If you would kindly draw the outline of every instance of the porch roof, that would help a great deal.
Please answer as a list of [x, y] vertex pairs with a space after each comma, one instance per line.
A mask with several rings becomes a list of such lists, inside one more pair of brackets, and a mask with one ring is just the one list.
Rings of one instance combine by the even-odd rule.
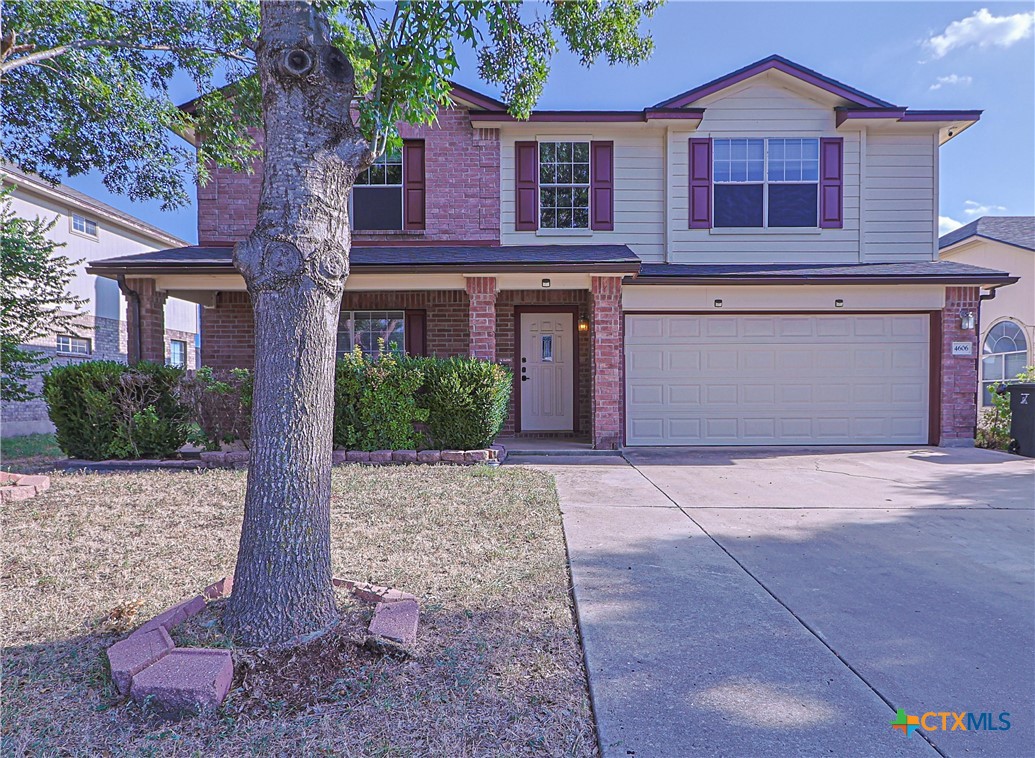
[[[527, 246], [353, 246], [350, 253], [350, 267], [357, 273], [510, 272], [570, 272], [636, 274], [640, 267], [640, 260], [626, 245], [549, 245]], [[236, 273], [232, 260], [232, 247], [186, 246], [94, 261], [87, 266], [89, 273], [111, 278], [121, 275], [135, 276], [174, 274]]]
[[1006, 272], [965, 264], [939, 260], [935, 261], [901, 263], [825, 264], [661, 264], [647, 263], [642, 265], [638, 276], [632, 284], [895, 284], [920, 284], [1000, 286], [1015, 283], [1019, 279]]

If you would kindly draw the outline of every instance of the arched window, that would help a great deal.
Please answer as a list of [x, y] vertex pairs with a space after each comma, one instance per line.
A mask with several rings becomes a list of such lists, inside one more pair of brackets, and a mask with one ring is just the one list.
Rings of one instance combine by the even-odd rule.
[[989, 331], [984, 341], [982, 353], [982, 371], [983, 405], [991, 405], [991, 388], [993, 384], [1014, 378], [1024, 370], [1027, 357], [1027, 341], [1021, 328], [1015, 322], [1006, 320], [995, 324]]

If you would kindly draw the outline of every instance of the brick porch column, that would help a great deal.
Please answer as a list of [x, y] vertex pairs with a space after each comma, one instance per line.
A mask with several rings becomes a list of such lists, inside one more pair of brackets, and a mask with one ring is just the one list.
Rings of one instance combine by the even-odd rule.
[[[164, 363], [166, 358], [164, 308], [168, 293], [157, 291], [155, 279], [149, 278], [126, 278], [123, 292], [127, 301], [128, 356], [129, 364], [135, 364], [141, 360]], [[137, 318], [137, 309], [135, 301], [139, 301], [139, 324]]]
[[469, 352], [471, 356], [490, 361], [496, 361], [496, 277], [468, 277], [466, 281], [466, 287], [469, 298]]
[[[940, 396], [940, 432], [938, 442], [940, 446], [957, 447], [973, 446], [977, 425], [978, 365], [980, 354], [977, 330], [963, 330], [960, 325], [962, 311], [971, 311], [978, 317], [979, 302], [979, 287], [947, 287], [945, 305], [941, 315], [941, 334], [940, 357], [941, 367]], [[972, 356], [952, 356], [952, 342], [969, 342], [972, 347]]]
[[594, 449], [616, 449], [622, 445], [622, 414], [623, 342], [621, 296], [621, 277], [599, 277], [593, 276], [591, 288], [592, 314], [591, 320], [592, 336], [591, 370], [592, 374], [592, 407], [591, 434]]

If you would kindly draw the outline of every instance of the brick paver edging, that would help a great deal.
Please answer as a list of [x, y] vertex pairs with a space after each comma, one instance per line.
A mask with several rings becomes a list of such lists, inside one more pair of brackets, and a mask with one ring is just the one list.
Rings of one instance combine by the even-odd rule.
[[[508, 455], [503, 445], [494, 445], [489, 448], [473, 450], [384, 450], [371, 452], [336, 450], [332, 452], [332, 465], [360, 464], [373, 465], [500, 465]], [[249, 451], [201, 452], [198, 459], [153, 459], [90, 461], [78, 459], [69, 459], [59, 464], [65, 470], [85, 470], [100, 473], [111, 471], [164, 469], [185, 470], [232, 468], [246, 468], [250, 458]]]
[[0, 472], [0, 503], [12, 502], [25, 500], [33, 497], [49, 488], [50, 484], [49, 477], [41, 475], [24, 475], [5, 472]]
[[[232, 592], [233, 576], [228, 576], [208, 586], [202, 593], [168, 609], [142, 625], [126, 638], [109, 647], [107, 652], [113, 681], [119, 693], [167, 718], [213, 713], [226, 698], [233, 680], [233, 659], [229, 649], [176, 648], [169, 631], [206, 608], [206, 602], [224, 597]], [[411, 646], [416, 641], [419, 613], [417, 597], [395, 589], [335, 578], [332, 583], [349, 591], [359, 600], [374, 604], [374, 613], [368, 628], [369, 636]]]

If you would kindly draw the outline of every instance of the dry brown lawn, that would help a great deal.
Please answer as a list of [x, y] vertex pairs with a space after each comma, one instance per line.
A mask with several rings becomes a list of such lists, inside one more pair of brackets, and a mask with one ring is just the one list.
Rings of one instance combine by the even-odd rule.
[[421, 467], [378, 469], [351, 466], [335, 469], [332, 502], [333, 557], [335, 575], [400, 587], [420, 596], [422, 626], [415, 660], [376, 659], [342, 672], [336, 695], [292, 713], [242, 708], [242, 693], [232, 691], [218, 718], [166, 723], [119, 699], [110, 681], [104, 650], [122, 636], [104, 623], [112, 608], [139, 605], [138, 624], [233, 570], [245, 485], [244, 472], [54, 474], [50, 490], [32, 500], [3, 506], [2, 755], [342, 755], [369, 756], [596, 755], [596, 746], [572, 611], [560, 519], [552, 481], [542, 473], [520, 469]]

